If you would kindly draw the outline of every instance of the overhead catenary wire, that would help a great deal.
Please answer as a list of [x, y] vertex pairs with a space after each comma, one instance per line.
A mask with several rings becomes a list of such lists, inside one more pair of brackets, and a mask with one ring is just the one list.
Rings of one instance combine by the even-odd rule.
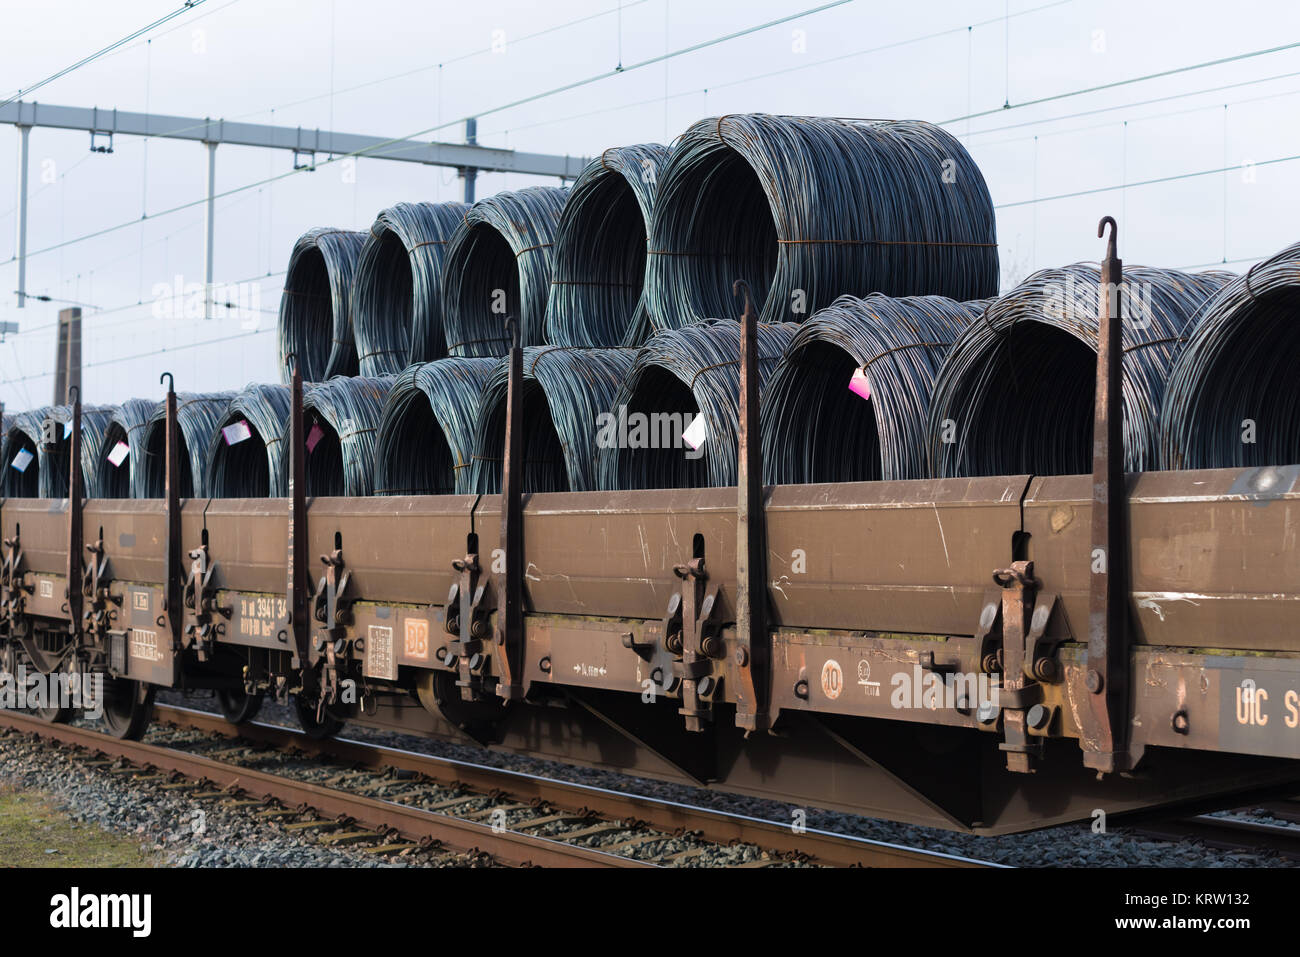
[[1251, 267], [1246, 273], [1221, 287], [1204, 305], [1186, 335], [1187, 340], [1170, 373], [1162, 407], [1159, 441], [1159, 467], [1173, 469], [1284, 466], [1300, 464], [1300, 396], [1295, 387], [1297, 365], [1300, 361], [1300, 327], [1295, 320], [1300, 309], [1300, 244], [1294, 244]]
[[935, 375], [952, 342], [982, 311], [987, 301], [960, 302], [936, 296], [895, 298], [874, 294], [862, 299], [842, 297], [801, 324], [767, 382], [762, 396], [761, 427], [765, 483], [784, 484], [928, 478], [928, 411]]
[[[104, 498], [122, 498], [141, 497], [146, 483], [146, 457], [148, 424], [159, 409], [160, 403], [156, 400], [133, 398], [125, 401], [114, 410], [104, 435], [94, 469], [96, 496]], [[127, 446], [124, 455], [118, 448], [119, 444]]]
[[316, 382], [337, 375], [355, 375], [358, 369], [351, 317], [351, 292], [354, 270], [367, 234], [359, 231], [317, 227], [305, 233], [295, 243], [289, 262], [280, 305], [278, 325], [281, 367], [288, 370], [284, 360], [291, 353], [295, 355], [305, 382]]
[[[610, 408], [612, 418], [604, 420], [604, 434], [599, 436], [598, 481], [601, 489], [685, 488], [736, 485], [738, 450], [740, 325], [735, 321], [710, 319], [676, 330], [658, 331], [638, 352], [634, 362]], [[759, 395], [798, 327], [792, 323], [757, 326]], [[698, 415], [704, 416], [703, 435], [688, 432]], [[694, 448], [689, 439], [703, 440]]]
[[[289, 492], [285, 460], [288, 454], [288, 424], [291, 402], [290, 387], [276, 384], [249, 384], [232, 399], [209, 439], [206, 467], [206, 486], [208, 495], [219, 498], [249, 498], [284, 497]], [[304, 392], [309, 393], [311, 387], [304, 384]]]
[[679, 138], [660, 176], [647, 253], [646, 301], [654, 328], [679, 328], [701, 317], [731, 314], [733, 280], [748, 280], [763, 322], [801, 321], [842, 294], [941, 295], [963, 301], [997, 294], [998, 260], [994, 210], [981, 172], [960, 143], [942, 128], [920, 121], [867, 121], [751, 114], [718, 117], [697, 122]]
[[[993, 303], [956, 339], [937, 375], [930, 411], [929, 436], [931, 473], [937, 477], [1022, 474], [1081, 474], [1091, 472], [1100, 274], [1097, 264], [1082, 263], [1037, 272]], [[1166, 379], [1194, 314], [1212, 294], [1233, 277], [1227, 272], [1188, 273], [1137, 266], [1126, 267], [1118, 301], [1123, 317], [1123, 428], [1126, 471], [1142, 471], [1154, 466], [1158, 417]]]
[[411, 366], [396, 377], [382, 412], [375, 453], [375, 495], [414, 495], [467, 493], [471, 484], [470, 472], [480, 398], [484, 387], [499, 361], [493, 357], [448, 358]]
[[556, 345], [606, 347], [640, 345], [651, 332], [644, 297], [647, 242], [659, 172], [668, 157], [668, 149], [656, 143], [609, 149], [586, 166], [570, 190], [557, 230], [546, 321], [547, 341]]
[[[178, 495], [182, 498], [207, 496], [206, 466], [209, 443], [219, 421], [235, 395], [234, 391], [202, 394], [180, 393], [176, 394], [178, 439]], [[146, 426], [142, 471], [143, 484], [137, 487], [135, 497], [160, 498], [165, 495], [166, 439], [166, 404], [160, 403]]]
[[[597, 468], [600, 417], [609, 410], [636, 357], [636, 349], [596, 349], [551, 346], [524, 349], [521, 401], [523, 444], [521, 487], [524, 492], [589, 491], [597, 489]], [[471, 490], [481, 495], [501, 492], [505, 438], [509, 361], [501, 358], [485, 384], [478, 412], [471, 472]]]
[[[394, 382], [394, 376], [382, 377], [337, 377], [315, 386], [304, 396], [305, 494], [312, 496], [368, 496], [373, 493], [374, 454], [380, 420], [386, 399]], [[288, 455], [283, 462], [288, 468]]]
[[[213, 198], [217, 199], [263, 186], [335, 163], [366, 156], [381, 151], [392, 153], [398, 144], [419, 140], [438, 130], [462, 125], [467, 120], [496, 114], [600, 81], [618, 76], [776, 26], [851, 2], [851, 0], [834, 0], [826, 3], [689, 45], [634, 63], [624, 64], [621, 69], [613, 69], [483, 110], [477, 110], [470, 116], [464, 116], [415, 131], [406, 136], [385, 140], [348, 153], [337, 153], [306, 166], [302, 166], [216, 193]], [[28, 253], [29, 258], [138, 225], [137, 218], [72, 238]], [[209, 201], [206, 196], [168, 208], [154, 211], [149, 218], [154, 219], [201, 205]]]
[[540, 345], [545, 343], [545, 318], [555, 232], [569, 189], [556, 187], [532, 187], [511, 192], [503, 192], [476, 202], [467, 212], [451, 240], [443, 270], [443, 306], [448, 355], [461, 357], [505, 355], [510, 343], [503, 320], [509, 315], [519, 322], [522, 345]]
[[207, 0], [187, 0], [181, 7], [174, 10], [97, 51], [61, 69], [49, 76], [24, 88], [19, 88], [14, 95], [0, 102], [0, 109], [58, 79], [106, 55], [155, 28], [198, 7]]
[[450, 239], [470, 208], [459, 202], [439, 203], [401, 203], [382, 211], [372, 226], [358, 259], [353, 282], [352, 319], [361, 376], [395, 375], [414, 362], [428, 361], [446, 355], [442, 299], [442, 266]]

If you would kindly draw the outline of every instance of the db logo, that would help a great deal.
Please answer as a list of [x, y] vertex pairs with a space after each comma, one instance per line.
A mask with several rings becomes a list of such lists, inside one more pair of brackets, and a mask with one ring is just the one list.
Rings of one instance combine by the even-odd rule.
[[841, 667], [838, 662], [833, 659], [828, 659], [821, 670], [821, 685], [823, 692], [827, 698], [833, 700], [839, 697], [844, 687], [844, 677]]

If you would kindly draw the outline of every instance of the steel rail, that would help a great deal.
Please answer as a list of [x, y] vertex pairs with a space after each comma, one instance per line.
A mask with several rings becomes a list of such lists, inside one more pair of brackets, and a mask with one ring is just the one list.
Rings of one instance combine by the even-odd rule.
[[570, 811], [585, 809], [605, 818], [634, 818], [655, 829], [670, 832], [699, 832], [706, 840], [719, 844], [748, 843], [779, 854], [800, 854], [826, 866], [889, 867], [933, 866], [966, 868], [1003, 866], [963, 857], [814, 829], [796, 832], [789, 826], [753, 817], [701, 808], [661, 799], [563, 781], [532, 774], [429, 755], [344, 738], [314, 739], [290, 728], [258, 722], [232, 725], [219, 715], [195, 709], [160, 705], [155, 707], [155, 719], [170, 725], [268, 744], [279, 749], [296, 748], [311, 756], [327, 757], [373, 769], [392, 768], [421, 774], [441, 785], [459, 784], [475, 790], [507, 792], [521, 801], [538, 801]]
[[1209, 847], [1225, 849], [1273, 852], [1292, 860], [1300, 860], [1300, 828], [1281, 825], [1201, 814], [1190, 817], [1142, 824], [1130, 828], [1136, 833], [1156, 839], [1169, 842], [1198, 841]]
[[497, 832], [490, 826], [408, 806], [362, 796], [206, 758], [175, 749], [115, 738], [86, 728], [62, 724], [52, 724], [5, 709], [0, 712], [0, 724], [64, 744], [80, 747], [212, 784], [216, 788], [261, 794], [290, 806], [308, 805], [324, 817], [348, 817], [361, 827], [381, 832], [393, 830], [410, 839], [433, 839], [450, 849], [466, 853], [477, 850], [503, 862], [523, 866], [572, 867], [640, 867], [656, 865], [591, 849], [507, 830]]

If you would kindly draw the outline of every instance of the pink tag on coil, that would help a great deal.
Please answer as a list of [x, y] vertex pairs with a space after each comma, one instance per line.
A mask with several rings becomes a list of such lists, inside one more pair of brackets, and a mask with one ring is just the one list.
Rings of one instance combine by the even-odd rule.
[[859, 396], [864, 399], [870, 399], [871, 395], [871, 391], [869, 382], [865, 374], [861, 368], [856, 368], [853, 373], [848, 386], [850, 390]]

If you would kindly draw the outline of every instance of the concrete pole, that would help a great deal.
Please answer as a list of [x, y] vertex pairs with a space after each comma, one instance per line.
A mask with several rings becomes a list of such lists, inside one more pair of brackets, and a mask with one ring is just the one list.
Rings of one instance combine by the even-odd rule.
[[19, 126], [21, 143], [20, 156], [20, 189], [17, 246], [18, 268], [17, 308], [25, 308], [26, 290], [27, 223], [28, 211], [28, 166], [30, 126]]

